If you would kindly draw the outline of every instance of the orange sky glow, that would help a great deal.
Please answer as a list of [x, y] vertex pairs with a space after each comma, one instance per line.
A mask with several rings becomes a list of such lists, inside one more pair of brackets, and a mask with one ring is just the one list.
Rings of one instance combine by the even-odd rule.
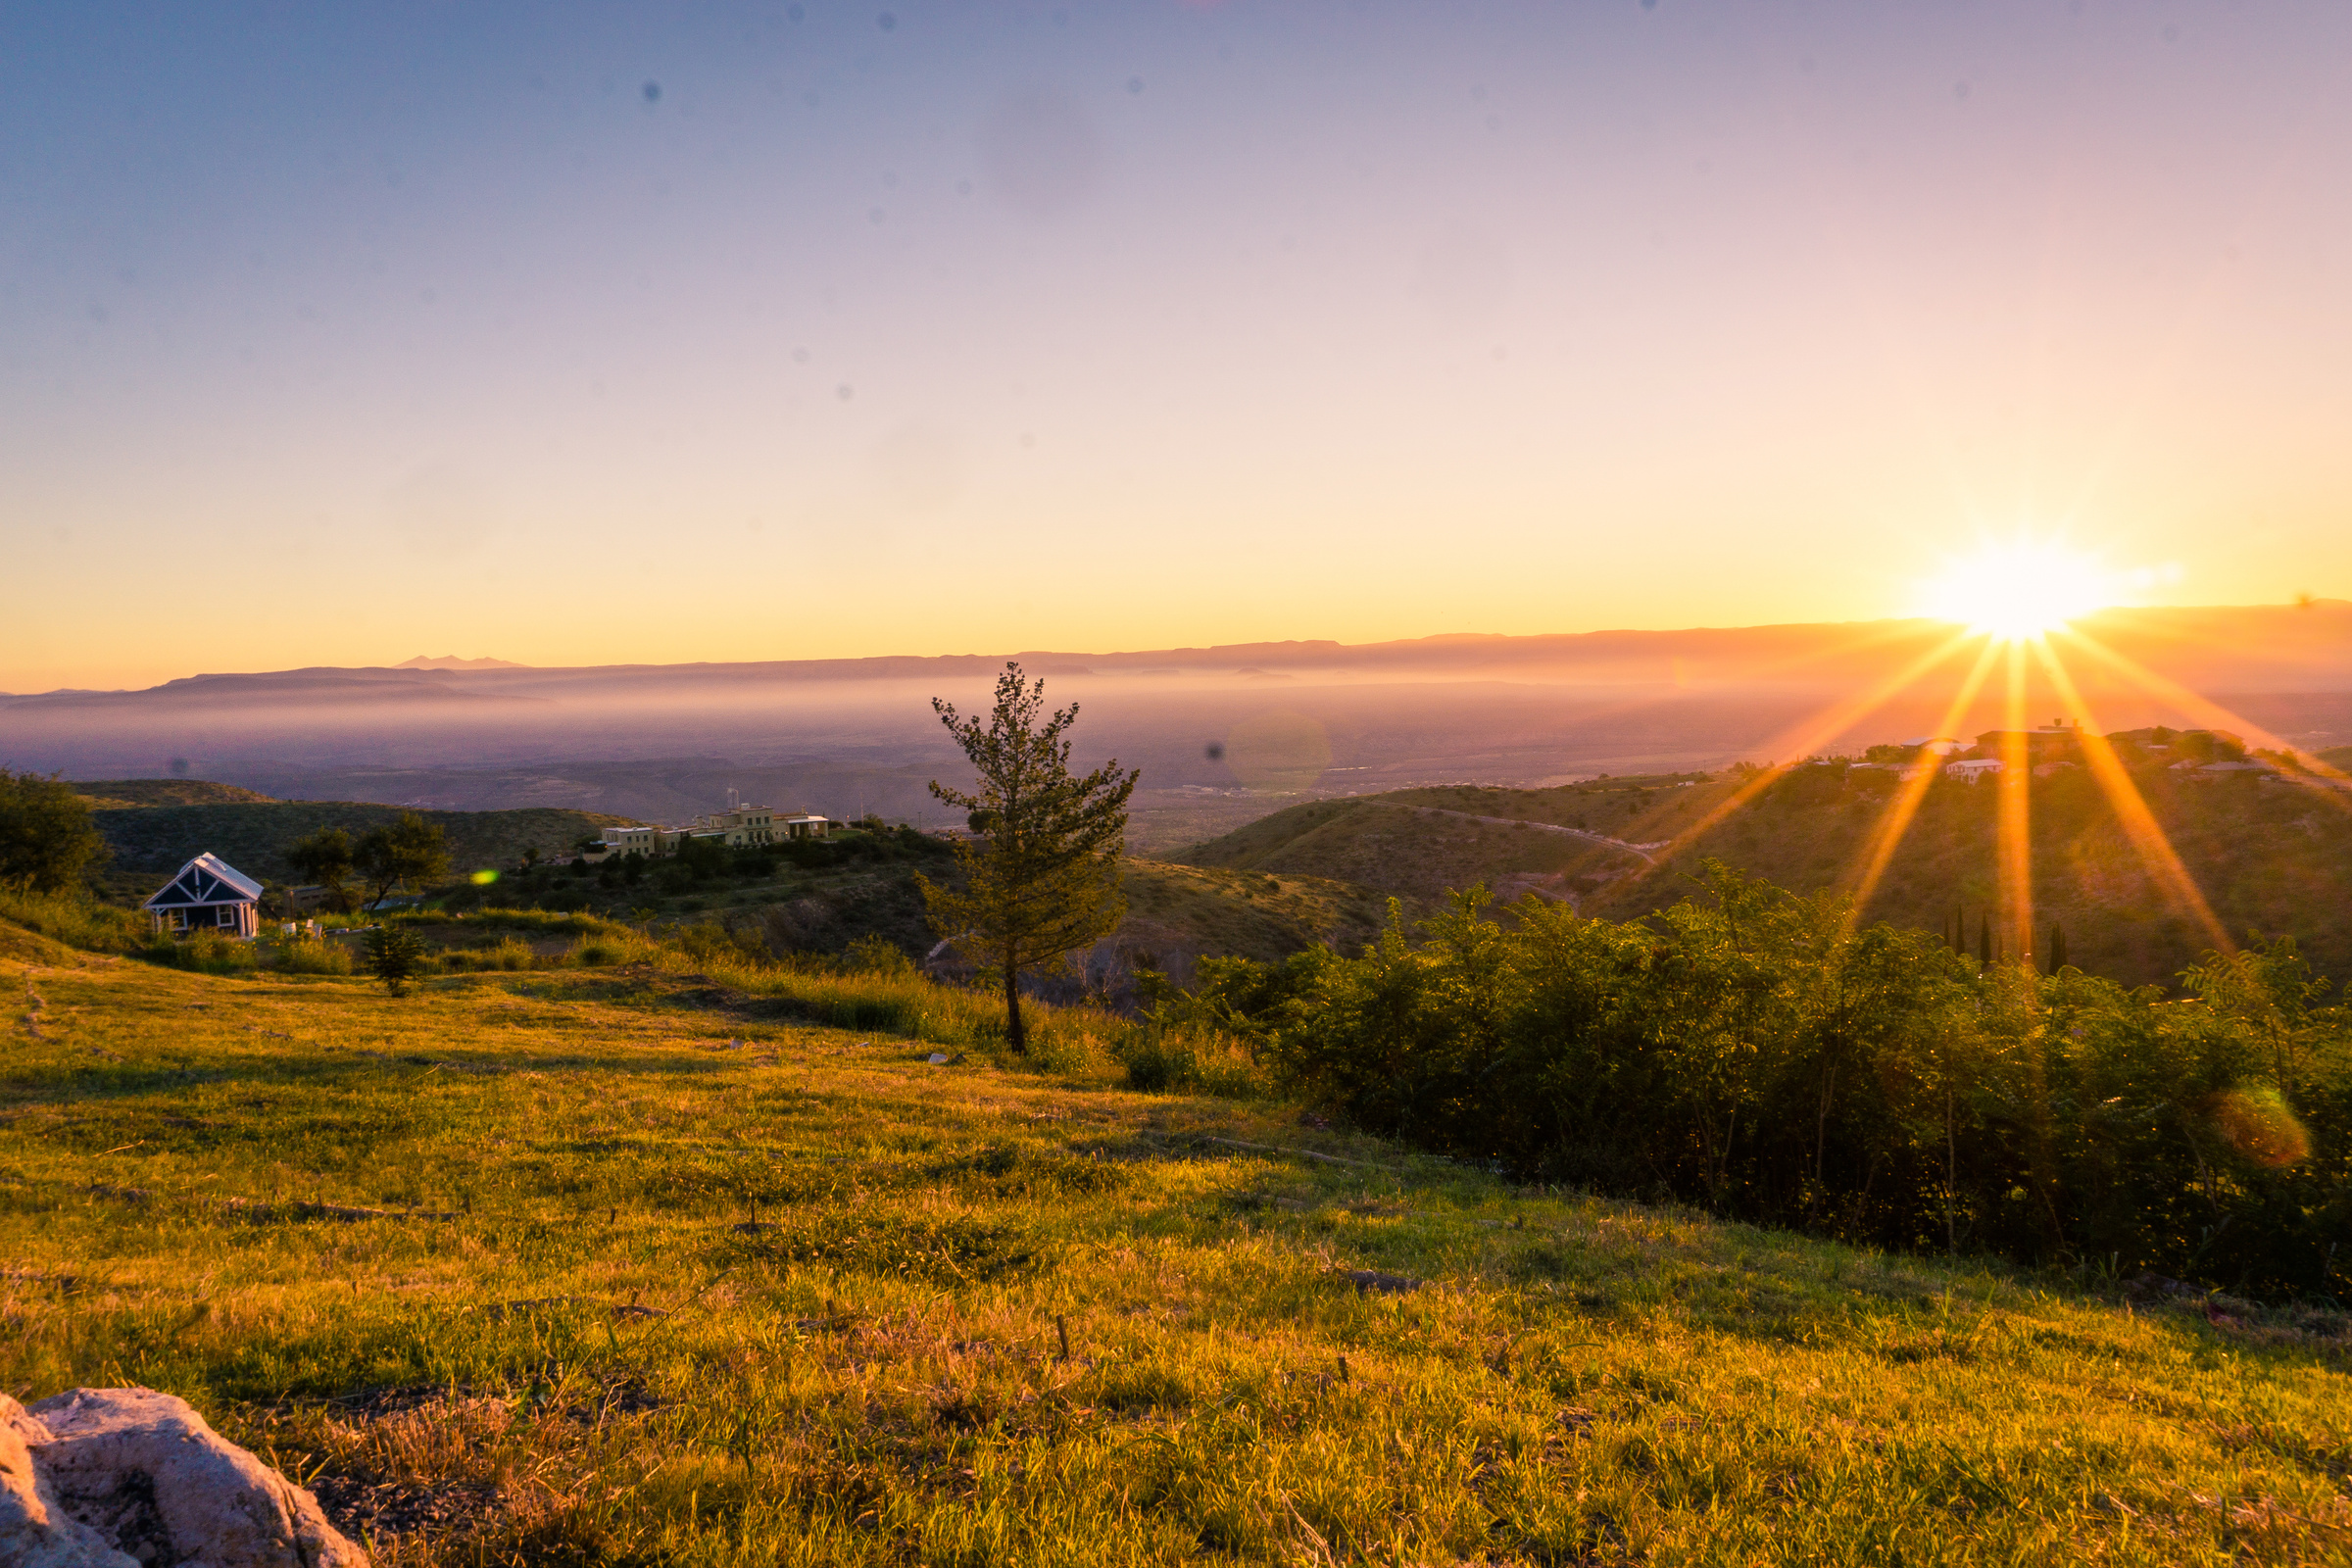
[[1223, 7], [898, 6], [892, 23], [821, 7], [647, 15], [448, 11], [310, 20], [220, 7], [146, 24], [100, 6], [18, 19], [0, 58], [0, 217], [22, 240], [0, 255], [0, 500], [10, 581], [0, 690], [132, 686], [192, 673], [486, 654], [535, 664], [720, 661], [1874, 619], [1933, 609], [1984, 561], [2070, 572], [2062, 603], [2245, 604], [2352, 593], [2352, 302], [2340, 282], [2352, 246], [2352, 13], [2318, 5], [1903, 10], [1856, 6]]

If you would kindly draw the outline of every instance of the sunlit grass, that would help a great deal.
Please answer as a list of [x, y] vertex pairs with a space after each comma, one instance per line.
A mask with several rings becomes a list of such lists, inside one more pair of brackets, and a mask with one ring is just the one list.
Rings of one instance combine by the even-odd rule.
[[[40, 1026], [15, 1032], [0, 1108], [0, 1379], [32, 1397], [80, 1383], [168, 1387], [331, 1496], [454, 1503], [450, 1524], [376, 1542], [380, 1561], [842, 1562], [2188, 1562], [2327, 1560], [2345, 1546], [2341, 1469], [2352, 1421], [2343, 1369], [2327, 1352], [1975, 1265], [1903, 1260], [1632, 1204], [1514, 1191], [1476, 1172], [1299, 1124], [1279, 1106], [1131, 1094], [1075, 1059], [1072, 1076], [1003, 1065], [981, 1049], [935, 1066], [930, 1043], [881, 1029], [796, 1023], [783, 1007], [878, 1006], [871, 977], [572, 967], [434, 978], [403, 1001], [340, 978], [216, 978], [121, 961], [28, 973]], [[1360, 1294], [1337, 1271], [1364, 1267], [1430, 1282], [1403, 1295]], [[1311, 1148], [1347, 1165], [1233, 1147]], [[390, 1212], [338, 1221], [304, 1202]]]

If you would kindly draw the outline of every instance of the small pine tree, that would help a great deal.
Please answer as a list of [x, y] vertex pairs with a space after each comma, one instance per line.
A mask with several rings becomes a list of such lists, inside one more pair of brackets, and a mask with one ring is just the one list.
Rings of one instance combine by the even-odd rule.
[[368, 933], [364, 947], [370, 973], [385, 985], [388, 992], [396, 997], [404, 994], [407, 983], [415, 977], [421, 963], [422, 944], [414, 934], [388, 926], [379, 926]]
[[1994, 960], [1994, 952], [1989, 911], [1981, 917], [1979, 950], [1980, 963], [1988, 970]]
[[2054, 921], [2052, 927], [2049, 959], [2049, 972], [2054, 975], [2068, 963], [2065, 940], [2061, 923]]
[[997, 682], [993, 711], [985, 720], [935, 698], [933, 707], [978, 775], [977, 794], [931, 782], [930, 791], [942, 803], [965, 811], [985, 838], [958, 841], [954, 848], [963, 886], [935, 884], [918, 873], [915, 879], [935, 932], [995, 972], [1005, 994], [1007, 1044], [1016, 1054], [1027, 1048], [1018, 991], [1021, 974], [1056, 966], [1115, 929], [1126, 907], [1119, 886], [1129, 798], [1139, 775], [1111, 761], [1082, 777], [1070, 772], [1068, 731], [1079, 711], [1076, 706], [1047, 713], [1041, 681], [1027, 682], [1018, 663], [1008, 663]]

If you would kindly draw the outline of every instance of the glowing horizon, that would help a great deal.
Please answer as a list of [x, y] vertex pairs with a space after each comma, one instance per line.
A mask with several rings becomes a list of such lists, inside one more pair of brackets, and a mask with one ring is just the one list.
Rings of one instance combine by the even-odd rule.
[[[0, 690], [136, 686], [195, 671], [382, 663], [451, 647], [542, 666], [872, 655], [1864, 621], [1901, 613], [1940, 561], [2027, 517], [2117, 566], [2137, 603], [2227, 605], [2352, 595], [2352, 388], [2335, 372], [2352, 319], [2331, 260], [2352, 253], [2352, 99], [2339, 91], [2352, 12], [2191, 3], [2158, 23], [2128, 8], [1505, 7], [972, 6], [844, 8], [344, 8], [301, 24], [245, 3], [159, 13], [101, 1], [20, 11], [0, 58], [0, 220], [24, 241], [0, 254], [0, 513], [14, 596], [0, 645]], [[226, 606], [227, 631], [192, 639], [187, 606]]]

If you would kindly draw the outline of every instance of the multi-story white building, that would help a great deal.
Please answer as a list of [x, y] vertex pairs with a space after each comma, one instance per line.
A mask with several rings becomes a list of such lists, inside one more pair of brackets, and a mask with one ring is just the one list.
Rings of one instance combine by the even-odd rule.
[[755, 846], [826, 836], [832, 825], [827, 817], [811, 813], [779, 814], [771, 808], [744, 805], [719, 812], [707, 813], [680, 827], [646, 826], [609, 827], [603, 833], [604, 850], [587, 858], [593, 860], [632, 853], [650, 857], [669, 855], [688, 839], [712, 840], [730, 847]]

